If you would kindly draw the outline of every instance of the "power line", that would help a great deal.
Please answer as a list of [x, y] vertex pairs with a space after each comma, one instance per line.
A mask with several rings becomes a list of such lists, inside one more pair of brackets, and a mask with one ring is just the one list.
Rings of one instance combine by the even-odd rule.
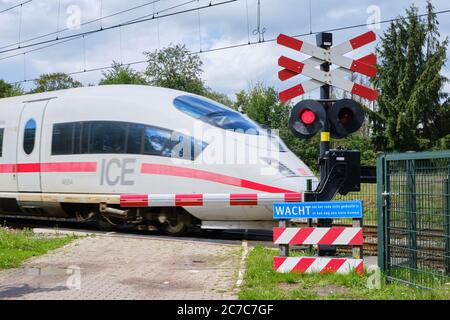
[[[62, 44], [73, 41], [80, 38], [85, 37], [85, 34], [79, 34], [72, 37], [64, 40], [60, 40], [63, 38], [55, 39], [55, 43], [51, 43], [37, 48], [3, 57], [0, 58], [0, 61], [5, 60], [19, 56], [23, 54], [39, 51], [44, 49]], [[164, 18], [164, 16], [158, 16], [159, 13], [166, 12], [176, 8], [178, 8], [187, 4], [197, 1], [198, 0], [191, 0], [186, 2], [163, 9], [157, 12], [153, 11], [152, 13], [136, 19], [136, 18], [128, 21], [125, 23], [134, 22], [140, 19], [145, 18], [151, 16], [158, 21], [160, 18]], [[156, 0], [144, 5], [153, 4], [161, 0]], [[96, 19], [86, 23], [90, 23], [100, 20]], [[134, 10], [136, 7], [130, 9], [124, 10], [127, 11]], [[158, 31], [158, 44], [159, 42], [159, 29]], [[122, 26], [119, 26], [120, 31], [122, 28]], [[118, 13], [112, 14], [117, 15]], [[113, 15], [107, 16], [109, 17]], [[23, 49], [23, 47], [19, 49]], [[143, 6], [138, 6], [141, 7]], [[180, 12], [183, 13], [185, 12]], [[42, 37], [44, 36], [39, 36]]]
[[[148, 18], [138, 18], [133, 21], [129, 21], [124, 23], [114, 25], [109, 27], [105, 27], [95, 30], [88, 31], [67, 36], [61, 37], [58, 39], [54, 39], [38, 42], [20, 47], [4, 50], [0, 51], [0, 55], [2, 53], [10, 52], [26, 48], [32, 47], [43, 44], [52, 43], [56, 41], [79, 37], [80, 36], [85, 36], [90, 35], [109, 30], [112, 30], [120, 27], [132, 25], [141, 23], [149, 21], [158, 18], [162, 18], [176, 15], [190, 12], [218, 6], [227, 4], [232, 3], [239, 0], [228, 0], [218, 3], [211, 3], [207, 5], [201, 7], [188, 9], [181, 11], [170, 13], [163, 15], [159, 15], [157, 12], [157, 17], [153, 16]], [[197, 0], [192, 0], [189, 2], [194, 2]]]
[[1, 14], [3, 13], [14, 9], [20, 7], [33, 1], [34, 0], [29, 0], [24, 2], [23, 2], [8, 8], [1, 10], [0, 13]]
[[[162, 0], [153, 0], [153, 1], [137, 6], [133, 7], [110, 14], [109, 15], [94, 19], [80, 24], [80, 27], [110, 18], [125, 13], [151, 5]], [[0, 50], [3, 49], [18, 45], [32, 41], [41, 39], [49, 36], [56, 35], [55, 41], [59, 39], [59, 33], [70, 30], [69, 27], [59, 30], [59, 18], [58, 18], [57, 31], [44, 34], [25, 40], [0, 47]], [[58, 16], [60, 15], [60, 7], [58, 10]], [[20, 4], [14, 7], [22, 6]], [[20, 48], [14, 48], [19, 50]], [[100, 29], [102, 29], [102, 25], [101, 27]]]
[[[298, 38], [312, 35], [324, 32], [333, 32], [364, 27], [366, 27], [377, 24], [383, 24], [390, 23], [402, 20], [404, 18], [400, 17], [379, 21], [381, 22], [375, 22], [360, 24], [350, 25], [336, 28], [313, 32], [304, 33], [295, 35], [290, 37]], [[277, 41], [276, 37], [271, 39], [262, 41], [258, 41], [247, 43], [243, 43], [232, 45], [209, 49], [195, 52], [191, 52], [190, 54], [200, 54], [232, 49], [273, 42]], [[113, 68], [109, 65], [104, 67], [99, 67], [85, 70], [65, 73], [69, 75], [74, 75], [91, 72], [106, 70]], [[140, 60], [122, 64], [125, 66], [137, 65], [139, 64], [148, 63], [148, 60]], [[8, 83], [12, 85], [23, 83], [30, 82], [38, 80], [38, 77], [33, 79], [29, 79]], [[444, 10], [435, 12], [436, 15], [450, 13], [450, 9]], [[422, 14], [417, 17], [422, 17], [427, 16], [427, 14]]]

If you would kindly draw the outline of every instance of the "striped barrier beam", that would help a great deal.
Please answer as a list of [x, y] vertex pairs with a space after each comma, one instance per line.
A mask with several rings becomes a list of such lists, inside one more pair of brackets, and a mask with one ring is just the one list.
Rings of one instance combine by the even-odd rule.
[[364, 265], [362, 259], [339, 258], [311, 257], [274, 257], [273, 263], [275, 271], [281, 273], [297, 272], [300, 273], [332, 273], [347, 274], [354, 271], [361, 275], [364, 274]]
[[274, 244], [293, 244], [316, 245], [348, 245], [363, 246], [363, 235], [362, 228], [358, 227], [342, 227], [320, 228], [307, 227], [303, 228], [273, 228], [273, 240]]
[[163, 207], [186, 206], [256, 206], [271, 205], [277, 202], [302, 202], [302, 193], [253, 193], [251, 194], [130, 194], [120, 195], [120, 207]]

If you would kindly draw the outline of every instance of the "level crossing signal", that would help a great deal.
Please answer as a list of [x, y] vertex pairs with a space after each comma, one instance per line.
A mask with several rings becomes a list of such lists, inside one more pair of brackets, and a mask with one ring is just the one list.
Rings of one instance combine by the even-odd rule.
[[364, 112], [359, 103], [350, 99], [343, 99], [335, 102], [327, 113], [323, 104], [315, 100], [303, 100], [298, 103], [292, 108], [289, 121], [289, 127], [295, 136], [306, 139], [310, 138], [325, 128], [326, 123], [329, 123], [331, 137], [335, 139], [340, 139], [346, 137], [360, 128], [364, 122]]
[[[376, 62], [376, 56], [372, 53], [357, 59], [352, 59], [344, 55], [372, 42], [377, 38], [374, 32], [370, 31], [328, 49], [310, 44], [286, 35], [280, 34], [277, 39], [277, 43], [292, 50], [312, 56], [302, 62], [283, 56], [279, 57], [278, 64], [283, 69], [278, 72], [278, 77], [282, 82], [301, 74], [311, 79], [279, 92], [279, 99], [284, 102], [302, 95], [306, 92], [325, 86], [333, 86], [373, 102], [377, 97], [377, 90], [354, 82], [348, 79], [352, 73], [358, 73], [365, 76], [372, 77], [377, 75]], [[319, 132], [329, 132], [330, 138], [339, 139], [344, 138], [356, 131], [362, 126], [365, 117], [363, 109], [359, 103], [350, 99], [328, 100], [302, 100], [292, 108], [289, 121], [289, 126], [294, 135], [301, 138], [310, 138]], [[318, 68], [323, 64], [336, 65], [334, 70], [323, 70]]]

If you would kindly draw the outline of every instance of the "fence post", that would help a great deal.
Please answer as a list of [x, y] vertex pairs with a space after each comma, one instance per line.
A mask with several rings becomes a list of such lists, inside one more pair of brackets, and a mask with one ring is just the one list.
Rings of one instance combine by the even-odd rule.
[[[354, 259], [362, 259], [363, 257], [363, 246], [353, 246], [352, 249], [352, 255]], [[363, 228], [363, 222], [362, 224], [363, 218], [355, 218], [353, 219], [352, 220], [352, 227], [358, 227]]]
[[416, 202], [416, 189], [415, 166], [415, 160], [407, 160], [407, 213], [406, 213], [408, 233], [409, 261], [409, 266], [414, 269], [418, 268], [417, 267], [417, 224], [416, 217], [417, 213]]
[[450, 167], [449, 169], [449, 174], [447, 179], [444, 179], [444, 234], [445, 240], [444, 247], [445, 245], [444, 259], [445, 273], [450, 275]]
[[[312, 191], [312, 179], [309, 179], [305, 182], [307, 182], [306, 186], [306, 190], [308, 191]], [[310, 218], [308, 218], [307, 221], [307, 227], [311, 228], [313, 225], [312, 219]], [[311, 254], [313, 253], [313, 245], [309, 245], [308, 250], [310, 255]]]
[[378, 252], [378, 265], [383, 271], [387, 271], [386, 264], [386, 252], [385, 248], [388, 242], [385, 242], [385, 239], [387, 231], [386, 217], [385, 213], [386, 207], [386, 202], [385, 191], [387, 191], [386, 187], [385, 178], [385, 157], [386, 156], [382, 155], [378, 157], [376, 166], [377, 170], [377, 210], [378, 226], [377, 230], [378, 236], [377, 246]]
[[[279, 250], [280, 256], [284, 257], [288, 257], [289, 255], [289, 244], [280, 244], [279, 246]], [[289, 220], [279, 220], [279, 227], [281, 228], [285, 228], [289, 227]]]

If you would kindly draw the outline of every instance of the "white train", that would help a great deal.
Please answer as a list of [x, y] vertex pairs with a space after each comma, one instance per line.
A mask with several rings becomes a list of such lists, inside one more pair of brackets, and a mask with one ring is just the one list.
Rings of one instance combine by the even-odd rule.
[[[133, 224], [143, 226], [157, 225], [172, 234], [178, 234], [195, 225], [205, 228], [220, 228], [257, 229], [273, 226], [271, 206], [162, 207], [140, 208], [120, 208], [120, 195], [134, 194], [275, 193], [303, 192], [306, 187], [306, 179], [316, 179], [308, 167], [281, 143], [269, 136], [256, 124], [243, 115], [214, 101], [198, 96], [174, 90], [154, 87], [118, 85], [80, 88], [0, 99], [0, 215], [28, 216], [52, 218], [75, 218], [79, 220], [96, 220], [101, 224]], [[276, 153], [260, 156], [276, 145]], [[227, 158], [251, 155], [244, 161]], [[222, 133], [223, 140], [216, 133]], [[228, 145], [236, 152], [231, 152]]]

